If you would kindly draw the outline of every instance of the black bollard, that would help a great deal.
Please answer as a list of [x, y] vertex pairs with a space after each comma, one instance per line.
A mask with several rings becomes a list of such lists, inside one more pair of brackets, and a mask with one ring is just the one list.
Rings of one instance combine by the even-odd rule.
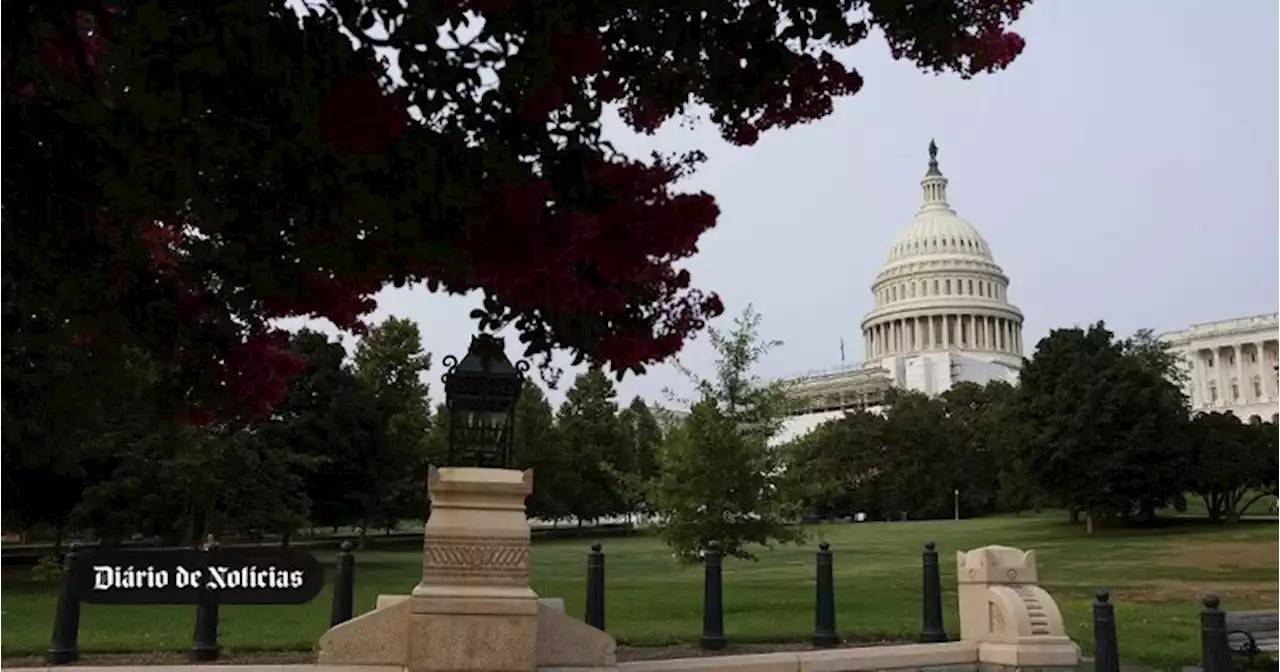
[[1105, 591], [1098, 591], [1093, 606], [1094, 666], [1095, 672], [1119, 672], [1120, 668], [1114, 606], [1109, 600], [1109, 593]]
[[63, 562], [63, 571], [57, 604], [51, 645], [46, 656], [46, 661], [51, 665], [67, 664], [78, 661], [78, 632], [80, 616], [80, 602], [76, 584], [81, 568], [81, 542], [72, 542]]
[[836, 645], [839, 641], [835, 625], [835, 610], [833, 568], [833, 558], [828, 541], [823, 540], [819, 545], [819, 550], [816, 555], [816, 584], [815, 625], [812, 644], [816, 647], [828, 647]]
[[[219, 608], [216, 592], [210, 589], [205, 589], [200, 594], [196, 609], [195, 625], [190, 657], [191, 662], [208, 662], [217, 660], [220, 654], [218, 635]], [[208, 574], [207, 566], [216, 564], [218, 543], [209, 541], [203, 550], [206, 569], [205, 574]]]
[[718, 542], [710, 541], [707, 545], [704, 557], [705, 578], [704, 585], [703, 628], [700, 644], [702, 649], [716, 651], [724, 649], [726, 644], [723, 628], [722, 573], [722, 556]]
[[352, 552], [353, 544], [349, 541], [343, 541], [340, 546], [340, 550], [337, 556], [336, 575], [334, 584], [331, 614], [331, 627], [347, 621], [353, 619], [354, 595], [354, 578], [355, 570], [354, 557]]
[[1201, 613], [1202, 668], [1204, 672], [1231, 672], [1232, 668], [1225, 621], [1225, 614], [1219, 607], [1221, 602], [1217, 596], [1212, 594], [1205, 597], [1203, 601], [1204, 608]]
[[587, 558], [585, 623], [605, 632], [605, 557], [602, 551], [602, 544], [594, 541], [591, 545]]
[[925, 543], [922, 559], [923, 573], [922, 627], [920, 641], [926, 643], [947, 642], [947, 637], [943, 623], [942, 594], [937, 551], [934, 542]]

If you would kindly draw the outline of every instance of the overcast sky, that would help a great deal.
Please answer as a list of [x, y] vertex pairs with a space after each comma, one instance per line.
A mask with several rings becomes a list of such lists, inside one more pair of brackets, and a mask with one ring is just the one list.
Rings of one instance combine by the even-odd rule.
[[[701, 251], [689, 264], [695, 286], [720, 292], [727, 308], [722, 328], [750, 302], [764, 315], [764, 336], [786, 342], [763, 362], [758, 373], [772, 378], [840, 364], [840, 339], [851, 362], [863, 353], [859, 322], [872, 305], [870, 286], [896, 234], [908, 224], [919, 203], [929, 138], [936, 138], [951, 205], [983, 234], [1011, 281], [1009, 298], [1024, 311], [1026, 351], [1053, 328], [1104, 320], [1123, 336], [1145, 326], [1164, 332], [1197, 323], [1277, 311], [1280, 243], [1277, 30], [1279, 20], [1276, 0], [1069, 0], [1038, 0], [1014, 27], [1028, 40], [1025, 53], [1005, 72], [970, 80], [922, 74], [907, 62], [894, 62], [880, 39], [869, 39], [843, 58], [863, 74], [866, 86], [825, 120], [800, 128], [767, 133], [754, 148], [726, 146], [712, 127], [686, 130], [671, 122], [654, 137], [635, 136], [613, 118], [606, 131], [619, 148], [635, 154], [701, 148], [711, 158], [687, 186], [715, 194], [722, 210], [718, 226], [701, 239]], [[433, 403], [441, 400], [439, 359], [465, 350], [475, 327], [466, 315], [479, 300], [430, 294], [424, 287], [382, 292], [375, 320], [391, 315], [416, 320], [437, 363], [431, 374]], [[621, 403], [637, 394], [666, 406], [663, 388], [689, 389], [679, 374], [666, 364], [620, 385]], [[695, 371], [711, 374], [713, 354], [702, 336], [680, 356]], [[568, 370], [551, 401], [558, 404], [574, 373]]]

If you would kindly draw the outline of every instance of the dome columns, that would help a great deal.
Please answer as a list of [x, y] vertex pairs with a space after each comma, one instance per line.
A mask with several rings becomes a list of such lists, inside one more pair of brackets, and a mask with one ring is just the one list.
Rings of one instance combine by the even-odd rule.
[[867, 360], [925, 352], [955, 350], [988, 352], [1021, 357], [1022, 353], [1021, 320], [1004, 315], [963, 312], [933, 312], [879, 320], [864, 327], [865, 356]]

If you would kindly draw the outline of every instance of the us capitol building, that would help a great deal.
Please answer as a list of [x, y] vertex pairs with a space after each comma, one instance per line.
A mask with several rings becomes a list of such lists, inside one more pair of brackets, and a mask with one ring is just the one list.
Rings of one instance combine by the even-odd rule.
[[[887, 261], [873, 282], [874, 307], [862, 320], [864, 359], [863, 363], [807, 373], [785, 381], [792, 404], [792, 414], [773, 443], [786, 442], [852, 410], [878, 408], [891, 388], [914, 390], [935, 397], [963, 380], [981, 384], [1000, 379], [1016, 385], [1023, 359], [1022, 312], [1008, 300], [1009, 279], [995, 261], [988, 243], [973, 225], [961, 218], [947, 201], [948, 181], [939, 168], [936, 143], [930, 142], [928, 169], [922, 181], [922, 204], [912, 220], [892, 243]], [[1241, 418], [1273, 418], [1280, 395], [1277, 389], [1277, 313], [1192, 327], [1161, 337], [1182, 354], [1188, 369], [1188, 393], [1195, 411], [1230, 410]]]
[[934, 396], [965, 380], [981, 384], [998, 379], [1016, 384], [1022, 361], [1022, 312], [1008, 300], [1009, 279], [993, 258], [990, 246], [975, 227], [960, 217], [947, 201], [948, 181], [939, 168], [936, 143], [930, 142], [928, 169], [922, 181], [922, 203], [911, 223], [893, 240], [887, 261], [872, 285], [874, 308], [863, 318], [864, 363], [808, 373], [786, 381], [794, 412], [778, 439], [784, 442], [848, 411], [879, 407], [890, 388], [915, 390]]

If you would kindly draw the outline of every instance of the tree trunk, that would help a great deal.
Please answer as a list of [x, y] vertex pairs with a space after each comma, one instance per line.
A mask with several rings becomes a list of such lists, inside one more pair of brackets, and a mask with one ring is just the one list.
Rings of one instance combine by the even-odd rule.
[[1094, 533], [1094, 518], [1092, 513], [1088, 513], [1085, 518], [1086, 534], [1091, 535]]
[[1149, 498], [1143, 498], [1140, 502], [1137, 522], [1140, 524], [1147, 524], [1153, 522], [1156, 517], [1156, 510], [1154, 501]]

